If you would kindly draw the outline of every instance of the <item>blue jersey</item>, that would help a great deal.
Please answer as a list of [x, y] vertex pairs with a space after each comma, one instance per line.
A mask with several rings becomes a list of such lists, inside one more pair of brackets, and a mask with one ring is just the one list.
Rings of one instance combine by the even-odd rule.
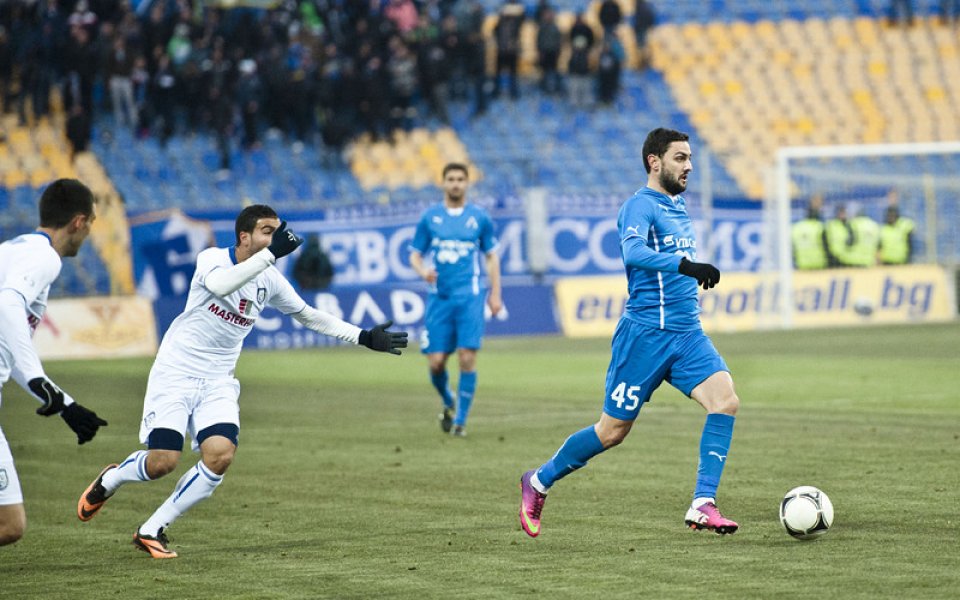
[[627, 302], [624, 317], [651, 328], [675, 331], [701, 330], [696, 279], [679, 274], [678, 269], [681, 259], [696, 260], [696, 244], [692, 222], [686, 211], [685, 202], [681, 196], [673, 198], [644, 186], [622, 205], [618, 217], [621, 251], [628, 281], [629, 298]]
[[410, 247], [424, 255], [432, 251], [434, 265], [437, 272], [437, 281], [431, 292], [445, 297], [484, 294], [486, 289], [481, 277], [480, 258], [494, 250], [498, 243], [495, 236], [493, 223], [488, 213], [481, 207], [466, 203], [462, 210], [448, 210], [442, 202], [425, 209], [418, 224]]

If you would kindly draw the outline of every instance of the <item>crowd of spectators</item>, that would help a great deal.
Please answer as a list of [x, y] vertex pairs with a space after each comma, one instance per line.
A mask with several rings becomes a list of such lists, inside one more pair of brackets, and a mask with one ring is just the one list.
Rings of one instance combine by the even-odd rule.
[[[521, 26], [527, 18], [539, 23], [536, 41], [543, 94], [568, 95], [577, 108], [614, 101], [625, 54], [613, 31], [623, 18], [617, 0], [603, 0], [599, 14], [603, 33], [594, 32], [579, 14], [571, 31], [562, 34], [556, 23], [556, 9], [543, 0], [531, 12], [517, 0], [505, 0], [490, 40], [482, 35], [486, 12], [478, 0], [285, 0], [268, 9], [247, 7], [224, 9], [200, 0], [65, 0], [7, 0], [0, 3], [0, 94], [5, 112], [16, 111], [26, 123], [29, 109], [36, 120], [49, 114], [50, 91], [58, 86], [69, 118], [67, 130], [80, 146], [101, 114], [112, 114], [113, 127], [129, 127], [140, 136], [154, 135], [163, 143], [178, 132], [204, 129], [214, 133], [221, 147], [222, 168], [229, 168], [229, 145], [234, 138], [245, 147], [257, 147], [263, 133], [286, 136], [297, 150], [316, 135], [335, 153], [353, 136], [364, 131], [379, 139], [428, 115], [448, 123], [448, 100], [469, 102], [474, 114], [483, 114], [500, 93], [503, 72], [511, 98], [520, 94], [517, 78]], [[496, 73], [486, 73], [487, 41], [496, 45]], [[637, 15], [649, 14], [652, 20], [637, 31], [639, 40], [653, 21], [648, 1], [639, 0]], [[569, 62], [562, 70], [558, 62], [565, 46], [571, 47]], [[566, 83], [559, 71], [569, 71]]]

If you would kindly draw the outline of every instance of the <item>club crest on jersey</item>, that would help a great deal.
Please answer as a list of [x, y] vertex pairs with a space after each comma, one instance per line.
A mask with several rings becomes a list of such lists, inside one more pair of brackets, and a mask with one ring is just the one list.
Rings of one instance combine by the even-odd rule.
[[257, 292], [257, 303], [262, 305], [265, 301], [266, 295], [266, 288], [262, 287], [258, 287]]
[[238, 307], [239, 313], [245, 315], [250, 315], [250, 307], [251, 303], [248, 299], [242, 298], [239, 302]]
[[466, 228], [477, 229], [478, 227], [478, 223], [475, 217], [474, 216], [470, 216], [466, 223]]
[[0, 491], [6, 489], [9, 483], [9, 478], [6, 469], [0, 468]]

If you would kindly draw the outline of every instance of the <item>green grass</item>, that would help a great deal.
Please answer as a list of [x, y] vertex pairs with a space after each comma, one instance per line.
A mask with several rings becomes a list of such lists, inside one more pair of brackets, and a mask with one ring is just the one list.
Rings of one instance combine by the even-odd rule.
[[[438, 403], [426, 376], [425, 360], [414, 350], [397, 359], [354, 348], [243, 354], [237, 373], [243, 385], [241, 445], [235, 462], [217, 493], [170, 527], [177, 560], [155, 562], [129, 545], [133, 531], [169, 493], [180, 474], [197, 459], [188, 451], [176, 474], [158, 482], [125, 486], [92, 522], [82, 525], [74, 515], [77, 496], [104, 464], [121, 460], [138, 447], [137, 430], [150, 360], [49, 363], [48, 372], [62, 386], [111, 422], [92, 443], [78, 448], [62, 421], [34, 416], [34, 406], [15, 385], [6, 385], [0, 421], [12, 447], [26, 496], [28, 532], [18, 544], [0, 549], [0, 598], [520, 598], [955, 598], [960, 585], [960, 527], [957, 464], [960, 453], [960, 324], [928, 326], [720, 335], [713, 338], [733, 371], [742, 406], [720, 495], [721, 506], [743, 526], [738, 534], [724, 537], [685, 530], [682, 521], [693, 483], [703, 410], [668, 386], [660, 389], [625, 443], [555, 486], [544, 512], [543, 533], [533, 541], [521, 532], [516, 518], [519, 474], [547, 459], [570, 433], [594, 421], [599, 415], [609, 341], [550, 338], [489, 340], [479, 362], [480, 384], [467, 439], [443, 437], [434, 421]], [[785, 535], [777, 519], [779, 498], [801, 483], [820, 486], [837, 508], [834, 526], [820, 541], [800, 542]]]

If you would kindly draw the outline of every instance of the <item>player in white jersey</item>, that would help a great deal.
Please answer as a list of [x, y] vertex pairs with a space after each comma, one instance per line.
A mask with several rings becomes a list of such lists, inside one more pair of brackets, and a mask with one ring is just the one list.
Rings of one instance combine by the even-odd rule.
[[185, 432], [190, 432], [193, 447], [202, 457], [178, 482], [172, 494], [134, 534], [133, 544], [156, 559], [176, 557], [163, 530], [190, 508], [213, 493], [236, 454], [239, 432], [239, 384], [233, 373], [244, 341], [262, 310], [270, 305], [315, 331], [375, 350], [400, 355], [400, 348], [407, 347], [407, 333], [387, 331], [390, 322], [365, 330], [309, 306], [274, 266], [276, 260], [294, 251], [303, 242], [268, 206], [256, 205], [245, 208], [236, 219], [236, 247], [212, 248], [200, 252], [184, 312], [175, 319], [164, 336], [148, 380], [139, 439], [148, 449], [136, 451], [119, 464], [108, 465], [81, 495], [77, 509], [80, 520], [89, 521], [122, 484], [154, 480], [174, 471], [182, 453]]
[[[47, 377], [31, 341], [32, 333], [41, 321], [46, 308], [50, 285], [59, 275], [62, 257], [76, 256], [88, 234], [95, 219], [94, 202], [91, 191], [81, 182], [71, 179], [61, 179], [50, 184], [42, 194], [39, 205], [40, 225], [35, 232], [23, 235], [0, 244], [0, 387], [12, 378], [43, 404], [36, 412], [43, 416], [59, 414], [77, 435], [79, 444], [91, 441], [99, 427], [108, 424], [93, 412], [79, 405]], [[26, 525], [26, 519], [21, 488], [7, 440], [0, 428], [0, 545], [10, 544], [22, 538]]]

